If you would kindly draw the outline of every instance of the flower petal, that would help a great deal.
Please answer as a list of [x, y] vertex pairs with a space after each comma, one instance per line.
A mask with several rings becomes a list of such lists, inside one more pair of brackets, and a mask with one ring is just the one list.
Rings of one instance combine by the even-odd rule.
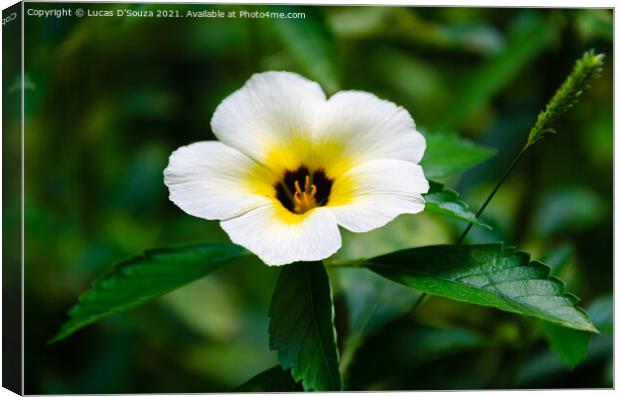
[[198, 217], [211, 220], [222, 220], [237, 216], [273, 201], [268, 195], [274, 190], [268, 183], [269, 175], [257, 175], [261, 173], [261, 167], [239, 151], [217, 141], [203, 141], [180, 147], [171, 154], [168, 165], [164, 172], [164, 182], [168, 187], [170, 194], [169, 199], [188, 214]]
[[342, 148], [341, 159], [341, 165], [333, 165], [344, 167], [342, 171], [346, 171], [348, 165], [355, 165], [374, 159], [396, 159], [419, 163], [423, 156], [426, 145], [425, 139], [416, 129], [414, 121], [407, 110], [388, 101], [380, 99], [374, 95], [366, 92], [354, 91], [342, 91], [332, 96], [327, 102], [320, 118], [317, 122], [313, 138], [314, 144], [320, 147], [322, 142], [339, 142]]
[[[211, 121], [212, 130], [219, 140], [241, 151], [255, 160], [274, 168], [290, 166], [291, 162], [298, 161], [299, 150], [309, 150], [309, 145], [312, 126], [325, 102], [325, 95], [318, 84], [294, 73], [286, 72], [267, 72], [253, 75], [242, 87], [229, 96], [217, 107]], [[290, 147], [293, 142], [294, 148]]]
[[328, 209], [322, 207], [314, 209], [302, 215], [291, 214], [280, 203], [274, 201], [272, 205], [263, 206], [238, 217], [221, 222], [221, 227], [226, 231], [233, 242], [242, 246], [253, 252], [268, 265], [283, 265], [298, 261], [316, 261], [324, 259], [335, 253], [341, 247], [341, 238], [335, 218]]
[[414, 214], [420, 212], [424, 209], [424, 200], [421, 194], [428, 191], [429, 185], [420, 166], [413, 163], [401, 160], [372, 160], [355, 167], [349, 170], [335, 181], [327, 207], [335, 216], [339, 225], [353, 232], [365, 232], [383, 226], [401, 214]]

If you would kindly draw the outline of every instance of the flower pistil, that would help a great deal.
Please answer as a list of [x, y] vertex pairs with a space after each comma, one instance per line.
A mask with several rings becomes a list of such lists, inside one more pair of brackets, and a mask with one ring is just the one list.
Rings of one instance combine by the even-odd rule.
[[299, 181], [297, 180], [294, 181], [295, 191], [293, 197], [294, 209], [295, 213], [302, 214], [318, 206], [316, 199], [317, 188], [315, 184], [310, 184], [310, 176], [306, 174], [304, 184], [304, 190], [301, 189]]

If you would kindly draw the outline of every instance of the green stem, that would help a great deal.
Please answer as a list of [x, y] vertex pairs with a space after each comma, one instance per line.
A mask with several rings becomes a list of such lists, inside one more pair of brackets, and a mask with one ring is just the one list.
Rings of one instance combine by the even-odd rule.
[[[526, 144], [521, 150], [514, 158], [505, 172], [476, 214], [475, 217], [477, 218], [481, 215], [495, 195], [502, 185], [506, 180], [513, 170], [523, 155], [530, 145]], [[467, 227], [458, 239], [456, 244], [460, 245], [472, 227], [474, 223], [469, 223]]]
[[411, 309], [412, 312], [416, 310], [423, 302], [428, 295], [426, 294], [428, 293], [422, 293], [415, 302], [412, 308]]
[[[501, 178], [498, 182], [481, 207], [478, 211], [475, 216], [477, 218], [481, 215], [495, 195], [502, 185], [506, 180], [513, 170], [525, 152], [531, 145], [528, 142], [521, 150], [513, 159]], [[474, 223], [469, 223], [467, 227], [461, 235], [457, 241], [456, 245], [460, 245], [472, 227]], [[414, 304], [412, 311], [416, 310], [422, 303], [427, 296], [427, 294], [423, 293]]]
[[357, 259], [355, 260], [331, 260], [323, 262], [326, 267], [331, 268], [354, 268], [365, 267], [367, 261], [363, 259]]

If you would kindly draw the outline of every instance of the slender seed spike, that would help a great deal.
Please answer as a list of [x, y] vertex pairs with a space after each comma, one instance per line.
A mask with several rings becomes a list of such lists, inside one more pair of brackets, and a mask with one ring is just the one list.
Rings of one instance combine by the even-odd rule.
[[531, 146], [551, 131], [551, 125], [578, 102], [578, 100], [585, 90], [589, 88], [592, 80], [600, 75], [602, 68], [604, 58], [604, 54], [597, 54], [593, 50], [589, 50], [577, 61], [571, 73], [548, 103], [544, 111], [539, 114], [535, 125], [530, 131], [526, 147]]
[[[604, 54], [597, 54], [592, 50], [586, 52], [575, 64], [573, 70], [555, 94], [547, 104], [545, 109], [540, 113], [534, 126], [530, 131], [527, 142], [521, 150], [512, 161], [500, 180], [484, 202], [482, 206], [476, 214], [476, 219], [480, 216], [504, 182], [508, 177], [528, 148], [544, 137], [547, 134], [556, 132], [551, 125], [577, 103], [580, 96], [584, 91], [590, 87], [590, 82], [599, 75], [602, 70]], [[459, 238], [457, 244], [461, 243], [474, 225], [470, 222]]]

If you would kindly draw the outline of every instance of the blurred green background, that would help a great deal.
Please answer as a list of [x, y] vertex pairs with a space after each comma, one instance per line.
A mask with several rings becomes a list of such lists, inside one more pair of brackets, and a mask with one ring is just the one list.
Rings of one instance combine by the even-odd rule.
[[[205, 392], [229, 390], [278, 362], [268, 348], [267, 309], [277, 270], [253, 261], [235, 264], [133, 311], [114, 316], [54, 345], [45, 344], [66, 319], [65, 313], [92, 281], [111, 270], [114, 263], [150, 248], [194, 242], [229, 241], [216, 223], [190, 217], [170, 202], [161, 176], [171, 150], [194, 141], [214, 139], [208, 123], [217, 104], [256, 72], [267, 70], [293, 70], [321, 83], [328, 95], [342, 89], [367, 90], [408, 108], [420, 128], [428, 132], [454, 132], [497, 149], [497, 156], [459, 176], [442, 181], [456, 189], [476, 209], [524, 142], [536, 116], [586, 49], [593, 48], [607, 54], [605, 71], [575, 109], [557, 125], [558, 134], [546, 138], [527, 155], [483, 216], [494, 230], [472, 229], [468, 242], [506, 241], [546, 261], [583, 301], [608, 328], [592, 339], [585, 361], [572, 370], [555, 357], [535, 320], [431, 297], [411, 315], [412, 294], [387, 281], [382, 284], [363, 270], [330, 272], [336, 295], [336, 318], [348, 388], [354, 390], [409, 389], [611, 387], [613, 374], [611, 328], [612, 259], [612, 69], [612, 10], [486, 8], [308, 7], [116, 4], [69, 4], [65, 7], [104, 10], [129, 9], [138, 10], [281, 10], [305, 13], [305, 19], [188, 19], [92, 17], [42, 18], [26, 17], [25, 257], [25, 393]], [[405, 247], [453, 242], [466, 225], [426, 214], [400, 217], [384, 228], [364, 235], [345, 234], [339, 258], [369, 256]], [[356, 328], [360, 308], [377, 306], [388, 319], [388, 326]], [[61, 8], [61, 4], [26, 3], [26, 8]]]

